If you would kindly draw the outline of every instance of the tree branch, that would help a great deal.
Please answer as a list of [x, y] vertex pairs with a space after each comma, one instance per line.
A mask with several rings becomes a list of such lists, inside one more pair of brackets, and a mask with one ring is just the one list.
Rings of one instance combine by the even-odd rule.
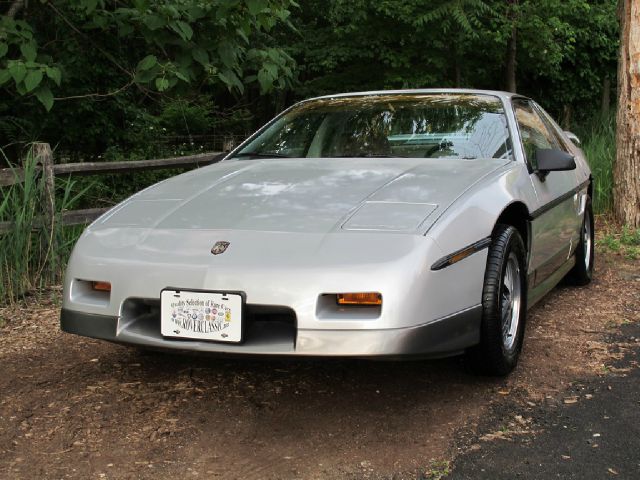
[[122, 87], [114, 91], [107, 93], [102, 94], [100, 93], [93, 93], [78, 95], [63, 97], [55, 97], [54, 100], [58, 101], [75, 99], [79, 99], [97, 97], [107, 97], [116, 95], [121, 92], [125, 90], [134, 84], [134, 80], [132, 80]]
[[109, 53], [104, 50], [94, 42], [93, 42], [91, 38], [78, 29], [74, 24], [63, 15], [61, 11], [56, 8], [52, 3], [47, 3], [48, 6], [73, 30], [78, 34], [84, 38], [90, 43], [106, 58], [119, 69], [125, 73], [132, 78], [134, 77], [133, 73], [129, 71], [118, 63]]

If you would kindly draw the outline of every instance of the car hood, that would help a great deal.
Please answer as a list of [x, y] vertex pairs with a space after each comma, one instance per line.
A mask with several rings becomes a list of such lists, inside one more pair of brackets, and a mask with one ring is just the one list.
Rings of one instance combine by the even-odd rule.
[[243, 230], [312, 233], [346, 232], [362, 230], [402, 233], [423, 233], [453, 201], [480, 179], [509, 162], [503, 159], [463, 160], [459, 159], [365, 158], [241, 160], [227, 161], [174, 177], [142, 191], [114, 208], [93, 224], [91, 229], [126, 227], [164, 229]]

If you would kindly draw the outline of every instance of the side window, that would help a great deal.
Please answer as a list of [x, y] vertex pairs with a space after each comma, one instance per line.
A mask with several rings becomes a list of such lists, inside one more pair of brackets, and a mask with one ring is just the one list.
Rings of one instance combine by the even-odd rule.
[[543, 149], [558, 148], [558, 143], [546, 126], [544, 121], [536, 111], [528, 100], [524, 99], [514, 99], [513, 104], [516, 117], [520, 132], [526, 159], [530, 166], [535, 169], [537, 166], [535, 153], [537, 149]]
[[535, 102], [535, 108], [541, 115], [549, 129], [554, 136], [561, 149], [568, 153], [572, 153], [571, 148], [567, 144], [566, 140], [562, 137], [562, 129], [558, 125], [546, 111]]

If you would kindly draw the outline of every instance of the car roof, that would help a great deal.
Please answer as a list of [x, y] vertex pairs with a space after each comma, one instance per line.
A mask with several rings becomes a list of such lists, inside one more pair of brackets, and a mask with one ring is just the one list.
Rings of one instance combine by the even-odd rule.
[[333, 94], [315, 97], [304, 100], [305, 101], [339, 98], [365, 96], [388, 95], [396, 95], [437, 94], [465, 94], [488, 95], [495, 96], [507, 100], [514, 97], [523, 97], [517, 93], [494, 90], [471, 89], [451, 88], [428, 88], [426, 89], [411, 89], [389, 90], [364, 91]]

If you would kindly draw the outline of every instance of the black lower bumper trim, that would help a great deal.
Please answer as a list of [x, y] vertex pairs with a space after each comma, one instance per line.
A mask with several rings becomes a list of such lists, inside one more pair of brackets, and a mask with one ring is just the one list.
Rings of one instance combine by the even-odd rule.
[[86, 313], [63, 309], [60, 318], [61, 329], [68, 333], [151, 349], [227, 354], [232, 355], [293, 355], [317, 357], [332, 356], [338, 357], [391, 358], [412, 356], [443, 357], [461, 353], [466, 348], [479, 342], [481, 306], [476, 306], [430, 323], [406, 328], [371, 330], [298, 330], [296, 344], [291, 337], [290, 325], [279, 322], [255, 322], [254, 333], [242, 345], [194, 340], [166, 339], [160, 333], [159, 317], [152, 312], [123, 322], [120, 317]]
[[65, 309], [62, 309], [60, 317], [60, 327], [62, 331], [69, 333], [112, 341], [116, 340], [118, 317], [95, 314], [84, 313]]

